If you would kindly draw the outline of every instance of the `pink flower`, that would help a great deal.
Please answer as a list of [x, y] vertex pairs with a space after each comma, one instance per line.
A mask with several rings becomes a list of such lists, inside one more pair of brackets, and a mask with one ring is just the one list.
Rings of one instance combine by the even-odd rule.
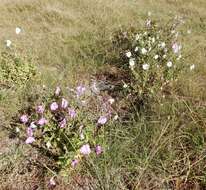
[[61, 106], [64, 110], [65, 109], [68, 107], [68, 101], [66, 99], [62, 98]]
[[58, 96], [60, 95], [61, 90], [59, 86], [57, 86], [55, 91], [55, 95]]
[[76, 116], [77, 115], [75, 110], [71, 108], [68, 108], [68, 112], [71, 118], [75, 118]]
[[78, 97], [82, 95], [83, 95], [86, 90], [86, 87], [85, 87], [81, 85], [76, 88], [76, 92]]
[[29, 127], [27, 129], [27, 135], [28, 137], [32, 137], [33, 135], [33, 129]]
[[45, 111], [44, 106], [40, 105], [38, 107], [37, 105], [36, 111], [37, 113], [42, 114], [43, 114], [44, 111], [44, 109]]
[[72, 159], [71, 165], [72, 167], [76, 167], [76, 165], [80, 162], [76, 159], [74, 159], [73, 161]]
[[98, 124], [103, 125], [107, 122], [107, 117], [105, 116], [101, 116], [98, 120]]
[[66, 119], [64, 118], [60, 123], [60, 128], [65, 128], [66, 126]]
[[56, 111], [58, 108], [58, 104], [55, 102], [53, 102], [50, 106], [51, 111]]
[[42, 126], [47, 124], [49, 122], [43, 117], [40, 119], [39, 120], [37, 123], [38, 125]]
[[28, 122], [28, 116], [25, 114], [20, 117], [20, 121], [25, 124]]
[[88, 144], [83, 145], [80, 149], [80, 153], [84, 155], [89, 155], [91, 152], [90, 145]]
[[27, 144], [31, 144], [35, 141], [34, 137], [28, 137], [25, 142]]
[[101, 154], [103, 151], [101, 146], [99, 145], [98, 144], [95, 148], [95, 151], [97, 155]]

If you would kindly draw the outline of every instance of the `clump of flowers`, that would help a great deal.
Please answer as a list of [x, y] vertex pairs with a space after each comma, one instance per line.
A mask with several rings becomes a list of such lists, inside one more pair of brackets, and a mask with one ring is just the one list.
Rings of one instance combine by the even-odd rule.
[[[177, 80], [178, 76], [183, 69], [183, 65], [181, 61], [183, 59], [182, 54], [182, 45], [180, 40], [179, 35], [178, 29], [179, 23], [178, 21], [169, 25], [163, 26], [159, 26], [155, 23], [149, 18], [146, 23], [145, 27], [141, 29], [137, 29], [133, 28], [123, 30], [123, 29], [116, 32], [111, 39], [111, 46], [106, 54], [108, 63], [116, 67], [121, 75], [125, 76], [123, 80], [121, 79], [122, 87], [123, 91], [127, 93], [126, 97], [128, 97], [132, 102], [132, 104], [141, 105], [145, 104], [149, 99], [162, 96], [165, 90], [172, 82]], [[193, 70], [195, 66], [190, 66], [189, 69]]]
[[[86, 96], [86, 89], [90, 89], [90, 87], [86, 87], [82, 85], [76, 88], [76, 90], [72, 89], [72, 94], [67, 94], [67, 97], [63, 95], [61, 88], [57, 87], [53, 93], [46, 98], [49, 101], [39, 103], [34, 107], [27, 109], [30, 112], [23, 111], [23, 114], [18, 117], [21, 124], [19, 135], [25, 137], [25, 143], [37, 146], [44, 149], [52, 155], [58, 158], [58, 164], [64, 168], [69, 166], [73, 168], [79, 165], [80, 161], [91, 154], [100, 156], [103, 151], [101, 144], [102, 142], [102, 138], [99, 132], [110, 120], [112, 113], [112, 105], [115, 99], [109, 98], [105, 99], [99, 95], [98, 98], [101, 101], [91, 102], [94, 97], [90, 98], [92, 92], [88, 93], [90, 96]], [[89, 104], [95, 104], [100, 109], [94, 111], [81, 102], [85, 100]], [[21, 133], [21, 131], [25, 131], [25, 133]]]

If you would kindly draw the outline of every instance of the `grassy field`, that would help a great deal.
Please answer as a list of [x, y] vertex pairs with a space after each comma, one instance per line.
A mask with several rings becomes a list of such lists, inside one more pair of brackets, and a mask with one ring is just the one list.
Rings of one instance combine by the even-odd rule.
[[[138, 120], [130, 121], [128, 125], [124, 122], [112, 125], [104, 141], [110, 148], [105, 153], [102, 159], [96, 160], [92, 158], [81, 168], [71, 174], [69, 178], [56, 177], [57, 185], [54, 189], [98, 189], [113, 190], [118, 189], [153, 190], [202, 190], [206, 189], [206, 169], [205, 165], [206, 159], [206, 78], [206, 0], [77, 0], [73, 1], [67, 0], [1, 0], [0, 5], [0, 51], [5, 51], [5, 40], [11, 40], [13, 49], [25, 56], [31, 56], [39, 74], [28, 83], [26, 88], [19, 88], [14, 91], [1, 89], [0, 104], [0, 189], [16, 190], [39, 189], [47, 189], [49, 179], [52, 173], [49, 167], [53, 160], [41, 155], [36, 149], [26, 145], [22, 145], [16, 138], [10, 138], [11, 134], [4, 128], [11, 126], [12, 118], [16, 116], [23, 105], [28, 105], [23, 99], [33, 93], [41, 93], [43, 85], [50, 90], [58, 85], [66, 86], [72, 86], [82, 83], [87, 83], [100, 71], [111, 68], [104, 64], [101, 54], [104, 49], [104, 41], [109, 41], [113, 32], [121, 26], [128, 28], [132, 26], [138, 28], [144, 23], [149, 11], [152, 18], [160, 23], [166, 23], [177, 15], [182, 17], [185, 23], [181, 29], [185, 34], [183, 40], [185, 57], [184, 62], [190, 64], [195, 64], [195, 70], [181, 75], [171, 92], [171, 96], [163, 100], [163, 106], [151, 102], [151, 111], [138, 116]], [[15, 27], [19, 27], [23, 30], [19, 36], [15, 34]]]

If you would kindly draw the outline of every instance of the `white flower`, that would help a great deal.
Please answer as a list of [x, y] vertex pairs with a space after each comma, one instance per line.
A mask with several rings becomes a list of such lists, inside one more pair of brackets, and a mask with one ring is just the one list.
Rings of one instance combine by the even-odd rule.
[[135, 38], [137, 42], [140, 38], [140, 35], [138, 34], [136, 34], [136, 38]]
[[157, 54], [156, 56], [155, 54], [154, 59], [157, 60], [159, 56]]
[[194, 70], [195, 66], [194, 64], [190, 66], [190, 69], [191, 71]]
[[155, 38], [153, 36], [152, 41], [153, 44], [155, 42]]
[[16, 128], [16, 133], [19, 133], [20, 131], [20, 130], [17, 126]]
[[114, 117], [115, 122], [117, 120], [119, 116], [116, 114]]
[[33, 129], [37, 128], [37, 126], [33, 123], [35, 122], [31, 122], [30, 126], [29, 127]]
[[139, 48], [137, 46], [134, 51], [137, 52]]
[[167, 63], [167, 67], [170, 67], [168, 68], [172, 67], [172, 62], [170, 61], [168, 62]]
[[165, 42], [163, 42], [159, 45], [163, 48], [166, 46]]
[[11, 46], [12, 42], [10, 40], [6, 40], [6, 46], [9, 47]]
[[134, 58], [130, 58], [129, 63], [130, 67], [133, 68], [134, 68], [135, 63], [135, 59]]
[[175, 30], [172, 30], [171, 33], [174, 34], [175, 32]]
[[188, 32], [186, 33], [191, 34], [191, 30], [190, 29], [186, 31]]
[[50, 148], [52, 146], [50, 141], [49, 140], [46, 144], [47, 148]]
[[177, 58], [177, 60], [180, 60], [182, 57], [181, 53]]
[[164, 60], [166, 58], [166, 54], [164, 54], [163, 57]]
[[149, 68], [149, 64], [143, 64], [142, 67], [144, 70], [148, 70]]
[[129, 59], [132, 55], [130, 51], [126, 53], [126, 55]]
[[127, 88], [129, 86], [125, 83], [124, 82], [123, 88]]
[[111, 98], [107, 101], [111, 104], [112, 104], [116, 101], [112, 98]]
[[21, 28], [17, 27], [16, 27], [15, 31], [17, 35], [21, 32]]
[[[151, 20], [149, 18], [146, 22], [146, 26], [149, 27], [151, 26]], [[146, 33], [146, 32], [145, 31], [145, 33]]]
[[80, 133], [80, 140], [84, 140], [85, 138], [84, 134], [82, 133]]
[[142, 54], [146, 54], [147, 52], [148, 51], [144, 48], [142, 48], [142, 51], [141, 49]]

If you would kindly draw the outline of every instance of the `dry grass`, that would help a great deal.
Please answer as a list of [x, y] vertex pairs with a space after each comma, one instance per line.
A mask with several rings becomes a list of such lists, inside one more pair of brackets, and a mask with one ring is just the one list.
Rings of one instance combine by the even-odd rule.
[[[206, 72], [206, 68], [205, 64], [206, 60], [206, 0], [136, 0], [132, 1], [128, 0], [44, 0], [1, 0], [0, 5], [0, 50], [4, 49], [4, 41], [9, 38], [18, 50], [30, 55], [36, 58], [39, 70], [42, 74], [41, 77], [42, 83], [52, 87], [57, 83], [66, 84], [66, 85], [75, 83], [79, 79], [83, 81], [89, 78], [91, 73], [95, 73], [101, 65], [101, 63], [97, 64], [92, 56], [88, 56], [85, 52], [100, 39], [109, 39], [112, 31], [120, 25], [124, 25], [128, 26], [132, 25], [138, 27], [144, 20], [148, 11], [152, 11], [152, 17], [163, 22], [168, 20], [176, 15], [182, 16], [186, 22], [184, 29], [189, 29], [193, 32], [185, 38], [186, 45], [185, 52], [188, 56], [185, 61], [196, 64], [196, 72], [182, 77], [179, 86], [184, 98], [192, 98], [192, 100], [198, 100], [198, 104], [201, 108], [205, 106], [206, 96], [206, 80], [205, 76]], [[47, 188], [46, 182], [47, 176], [41, 171], [34, 167], [30, 173], [19, 174], [20, 168], [28, 168], [18, 163], [23, 163], [28, 159], [28, 155], [22, 154], [22, 146], [18, 151], [14, 147], [15, 143], [5, 138], [5, 133], [1, 131], [0, 152], [0, 169], [1, 173], [0, 182], [1, 182], [0, 189], [42, 189]], [[13, 110], [17, 110], [19, 105], [19, 100], [14, 93], [6, 93], [7, 99], [0, 103], [0, 121], [10, 117]], [[19, 36], [15, 36], [15, 26], [20, 26], [23, 30]], [[38, 182], [33, 180], [38, 176], [43, 176]], [[177, 189], [181, 189], [185, 188], [181, 184], [177, 184]], [[158, 180], [154, 175], [154, 182], [164, 178], [160, 175]], [[16, 179], [18, 183], [17, 187], [11, 185]], [[62, 184], [62, 189], [67, 189], [68, 186]], [[201, 189], [198, 185], [191, 188]], [[204, 121], [204, 114], [200, 119]], [[185, 189], [191, 189], [189, 186]], [[29, 154], [31, 150], [28, 150]]]

